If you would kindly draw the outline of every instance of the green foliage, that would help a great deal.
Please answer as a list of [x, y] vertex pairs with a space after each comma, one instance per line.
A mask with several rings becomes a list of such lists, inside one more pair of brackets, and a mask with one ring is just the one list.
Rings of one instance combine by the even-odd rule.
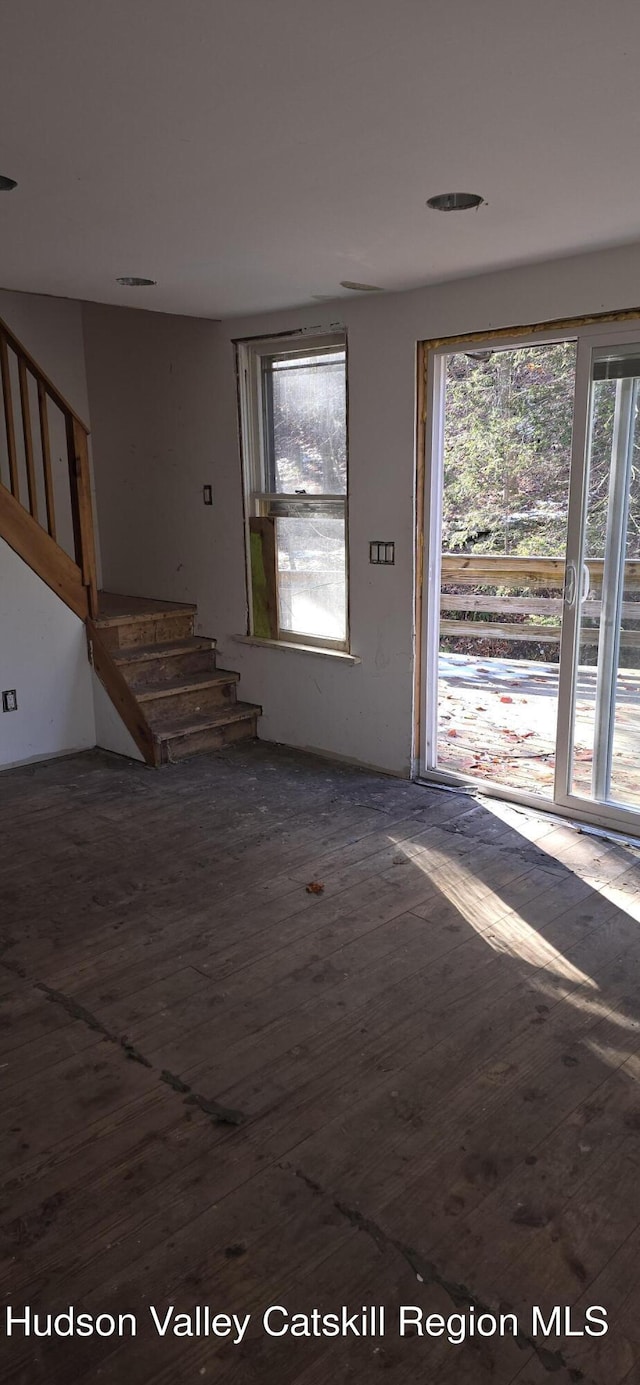
[[444, 477], [443, 549], [521, 555], [561, 556], [564, 548], [572, 433], [575, 362], [575, 343], [562, 343], [549, 346], [473, 354], [457, 353], [449, 357], [447, 369]]
[[[576, 348], [572, 341], [539, 347], [451, 354], [447, 361], [444, 467], [443, 550], [530, 556], [564, 557], [573, 425]], [[611, 453], [616, 400], [616, 380], [598, 381], [593, 388], [586, 535], [586, 556], [601, 559], [604, 555]], [[635, 418], [635, 456], [629, 505], [628, 557], [640, 556], [640, 429]]]

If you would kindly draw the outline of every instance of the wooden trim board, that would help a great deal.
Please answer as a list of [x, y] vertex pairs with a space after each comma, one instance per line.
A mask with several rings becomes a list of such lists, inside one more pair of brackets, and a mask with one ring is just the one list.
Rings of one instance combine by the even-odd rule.
[[83, 584], [81, 570], [68, 555], [31, 516], [6, 487], [0, 484], [0, 535], [33, 570], [81, 619], [86, 620], [88, 613], [88, 602], [87, 591]]
[[148, 765], [156, 766], [159, 762], [155, 741], [150, 727], [120, 668], [103, 642], [98, 628], [91, 618], [87, 618], [87, 630], [93, 667], [104, 688]]
[[278, 640], [278, 623], [275, 524], [272, 517], [251, 517], [249, 521], [251, 564], [251, 587], [253, 611], [252, 634], [259, 638]]

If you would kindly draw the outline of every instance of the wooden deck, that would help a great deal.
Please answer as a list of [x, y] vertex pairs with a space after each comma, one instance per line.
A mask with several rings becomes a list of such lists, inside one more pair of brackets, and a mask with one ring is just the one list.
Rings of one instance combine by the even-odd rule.
[[[0, 1229], [3, 1307], [138, 1315], [136, 1338], [0, 1338], [3, 1380], [18, 1385], [177, 1385], [202, 1379], [233, 1385], [362, 1385], [429, 1381], [450, 1385], [638, 1382], [640, 1365], [640, 872], [635, 852], [509, 808], [334, 766], [258, 744], [174, 766], [158, 773], [98, 752], [0, 775], [2, 984], [0, 1075], [2, 1142]], [[385, 1338], [269, 1338], [260, 1329], [260, 1314], [273, 1303], [295, 1312], [386, 1305]], [[520, 1315], [521, 1338], [471, 1338], [464, 1346], [395, 1332], [399, 1303], [445, 1315], [511, 1308]], [[155, 1334], [148, 1305], [254, 1315], [243, 1341]], [[612, 1325], [607, 1337], [532, 1338], [533, 1305], [605, 1305]]]
[[[439, 659], [439, 709], [438, 766], [443, 770], [552, 798], [555, 770], [558, 688], [558, 664], [511, 658], [441, 653]], [[611, 798], [631, 808], [640, 808], [640, 669], [621, 669], [618, 674], [612, 762]], [[588, 800], [591, 795], [595, 708], [596, 672], [594, 667], [581, 667], [578, 672], [574, 748], [574, 789]]]

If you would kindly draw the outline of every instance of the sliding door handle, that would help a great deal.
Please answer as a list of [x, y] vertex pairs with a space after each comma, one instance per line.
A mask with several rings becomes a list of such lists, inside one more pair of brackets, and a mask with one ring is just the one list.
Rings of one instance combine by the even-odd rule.
[[591, 583], [591, 579], [590, 570], [587, 564], [583, 562], [582, 567], [582, 586], [580, 599], [581, 605], [588, 599]]
[[565, 581], [563, 591], [563, 598], [566, 606], [571, 608], [575, 605], [577, 584], [576, 577], [576, 569], [574, 563], [568, 563], [566, 567], [565, 576]]

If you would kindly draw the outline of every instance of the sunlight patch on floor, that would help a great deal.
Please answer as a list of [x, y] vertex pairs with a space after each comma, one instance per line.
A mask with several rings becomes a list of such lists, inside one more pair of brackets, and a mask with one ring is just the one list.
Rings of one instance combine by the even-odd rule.
[[615, 1002], [609, 1005], [601, 997], [597, 997], [591, 994], [587, 995], [577, 992], [571, 992], [569, 997], [574, 1008], [581, 1010], [597, 1019], [614, 1023], [617, 1028], [636, 1034], [640, 1031], [640, 1022], [625, 1014], [617, 1008]]
[[[428, 848], [397, 842], [398, 848], [433, 881], [437, 889], [456, 909], [461, 916], [487, 943], [494, 951], [522, 960], [534, 968], [543, 968], [558, 977], [597, 990], [597, 985], [589, 976], [574, 965], [517, 912], [509, 910], [501, 895], [480, 881], [481, 900], [478, 899], [478, 880], [474, 870], [458, 859], [454, 863], [445, 852], [436, 848]], [[490, 927], [484, 922], [490, 916]], [[480, 913], [483, 917], [482, 927], [480, 921]]]
[[635, 1082], [640, 1082], [640, 1056], [633, 1054], [629, 1055], [627, 1052], [610, 1045], [603, 1044], [593, 1039], [587, 1039], [584, 1044], [594, 1056], [612, 1069], [623, 1069], [625, 1074]]

